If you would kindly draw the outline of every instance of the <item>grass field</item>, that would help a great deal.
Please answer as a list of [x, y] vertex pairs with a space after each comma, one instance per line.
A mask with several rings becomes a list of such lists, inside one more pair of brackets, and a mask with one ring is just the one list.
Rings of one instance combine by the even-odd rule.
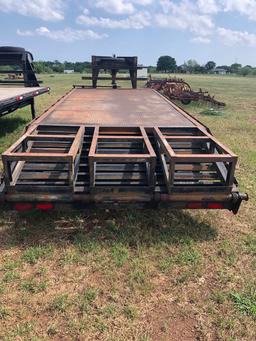
[[[227, 103], [227, 107], [218, 115], [205, 115], [201, 113], [207, 109], [206, 104], [195, 104], [184, 107], [208, 126], [216, 137], [238, 154], [239, 160], [236, 174], [241, 190], [249, 193], [250, 201], [244, 204], [236, 217], [228, 212], [217, 211], [125, 210], [86, 210], [78, 212], [57, 212], [46, 214], [19, 215], [13, 212], [0, 212], [0, 340], [6, 341], [19, 340], [41, 341], [45, 340], [68, 341], [102, 340], [107, 341], [181, 341], [204, 340], [251, 341], [256, 339], [256, 209], [256, 78], [205, 76], [183, 76], [196, 89], [200, 87], [208, 89], [218, 99]], [[0, 119], [0, 153], [17, 139], [25, 125], [30, 121], [30, 109], [26, 108]], [[55, 75], [54, 77], [42, 76], [44, 83], [52, 88], [51, 95], [45, 95], [35, 100], [40, 114], [76, 83], [81, 83], [80, 75]]]

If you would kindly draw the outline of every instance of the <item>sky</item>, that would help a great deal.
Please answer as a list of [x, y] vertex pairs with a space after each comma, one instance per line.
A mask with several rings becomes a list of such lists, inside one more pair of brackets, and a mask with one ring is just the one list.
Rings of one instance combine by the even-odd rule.
[[174, 57], [179, 65], [191, 58], [203, 64], [212, 59], [219, 65], [229, 65], [236, 62], [246, 65], [256, 66], [256, 0], [108, 0], [0, 0], [0, 46], [21, 46], [33, 53], [35, 60], [85, 61], [90, 59], [92, 54], [99, 55], [135, 55], [139, 57], [139, 63], [146, 65], [155, 65], [159, 56], [168, 55]]

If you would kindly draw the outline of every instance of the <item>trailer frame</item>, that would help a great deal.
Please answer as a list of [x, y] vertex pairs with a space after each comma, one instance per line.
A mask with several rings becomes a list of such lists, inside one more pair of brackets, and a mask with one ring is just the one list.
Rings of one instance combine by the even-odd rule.
[[[81, 207], [104, 206], [169, 207], [179, 209], [227, 209], [237, 213], [242, 201], [248, 200], [248, 196], [238, 191], [238, 185], [234, 175], [237, 156], [217, 140], [206, 127], [188, 113], [153, 89], [122, 90], [80, 89], [76, 88], [67, 93], [42, 115], [31, 122], [23, 136], [2, 155], [4, 166], [4, 175], [0, 190], [0, 202], [21, 210], [32, 209], [44, 209], [64, 206]], [[156, 119], [155, 114], [156, 109], [158, 114]]]

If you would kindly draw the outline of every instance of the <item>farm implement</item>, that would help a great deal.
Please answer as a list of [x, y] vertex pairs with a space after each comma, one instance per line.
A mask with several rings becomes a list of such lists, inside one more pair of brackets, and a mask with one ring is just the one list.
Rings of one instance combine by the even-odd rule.
[[218, 107], [225, 106], [225, 103], [218, 101], [206, 91], [199, 89], [199, 91], [195, 91], [191, 89], [190, 85], [182, 79], [176, 78], [170, 78], [152, 79], [151, 76], [146, 84], [146, 87], [154, 89], [158, 91], [165, 96], [171, 100], [177, 100], [181, 102], [186, 105], [191, 103], [191, 101], [202, 101], [207, 102], [213, 105]]

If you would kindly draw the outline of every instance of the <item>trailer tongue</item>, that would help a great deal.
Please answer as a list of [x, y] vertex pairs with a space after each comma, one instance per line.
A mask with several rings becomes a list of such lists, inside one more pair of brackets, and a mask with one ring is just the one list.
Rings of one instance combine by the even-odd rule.
[[166, 206], [176, 208], [187, 208], [228, 209], [236, 213], [242, 200], [247, 200], [247, 195], [239, 193], [234, 175], [237, 158], [233, 153], [214, 138], [208, 129], [183, 110], [154, 90], [150, 89], [86, 89], [74, 88], [41, 116], [32, 122], [23, 136], [2, 155], [4, 167], [4, 180], [2, 184], [2, 200], [19, 209], [49, 209], [56, 205], [63, 203], [85, 207], [95, 204], [112, 205], [135, 204], [141, 206]]

